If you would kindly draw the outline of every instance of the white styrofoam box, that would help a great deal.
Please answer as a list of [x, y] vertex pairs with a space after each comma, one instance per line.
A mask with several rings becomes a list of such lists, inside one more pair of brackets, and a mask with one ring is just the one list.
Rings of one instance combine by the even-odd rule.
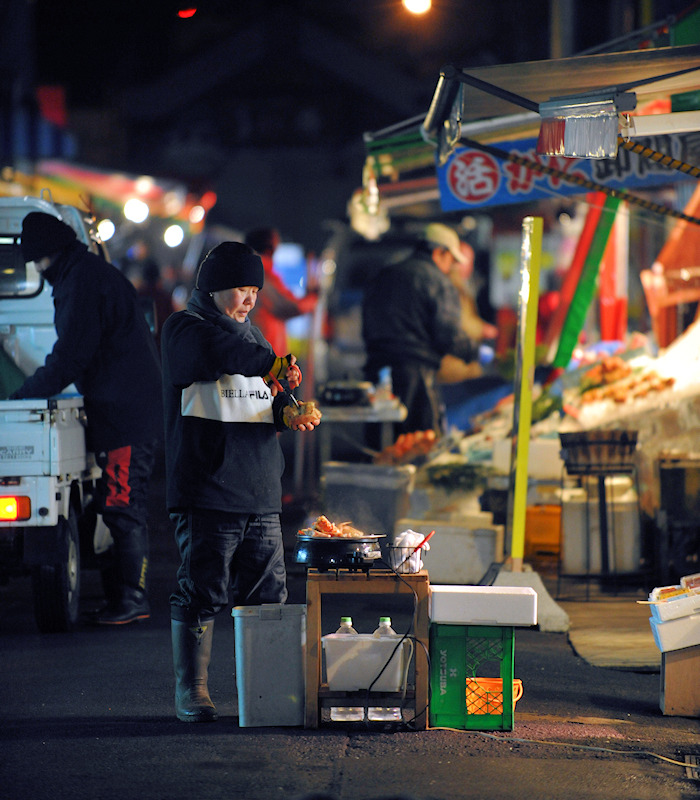
[[662, 622], [696, 614], [700, 614], [700, 594], [692, 594], [684, 597], [672, 598], [661, 602], [650, 604], [651, 616], [658, 621]]
[[[591, 497], [587, 502], [579, 496], [564, 495], [562, 506], [562, 537], [561, 560], [562, 572], [566, 574], [594, 574], [601, 572], [601, 555], [599, 502]], [[608, 560], [610, 571], [616, 573], [628, 573], [638, 571], [640, 567], [641, 551], [640, 520], [639, 507], [636, 499], [629, 501], [616, 500], [607, 502], [608, 540]]]
[[306, 605], [264, 604], [256, 606], [237, 606], [232, 609], [234, 624], [236, 675], [240, 727], [273, 726], [300, 726], [304, 724], [305, 682]]
[[478, 519], [478, 527], [487, 526], [493, 523], [493, 514], [481, 510], [479, 498], [481, 492], [448, 491], [438, 486], [430, 485], [416, 485], [411, 492], [409, 506], [405, 516], [413, 518], [420, 517], [429, 517], [433, 519], [453, 520], [457, 518], [463, 518]]
[[326, 675], [329, 689], [335, 691], [347, 691], [368, 690], [372, 684], [372, 691], [383, 692], [400, 691], [404, 686], [407, 666], [411, 656], [411, 642], [406, 639], [397, 650], [397, 644], [403, 639], [401, 635], [376, 637], [371, 634], [346, 635], [340, 634], [329, 634], [322, 637], [326, 663]]
[[532, 587], [516, 586], [447, 586], [431, 584], [429, 617], [432, 622], [492, 626], [531, 626], [537, 624], [537, 593]]
[[[528, 477], [536, 479], [561, 479], [564, 463], [560, 456], [561, 445], [558, 438], [540, 438], [529, 441], [528, 450]], [[494, 441], [492, 459], [493, 467], [500, 472], [509, 474], [511, 467], [511, 454], [512, 446], [510, 438]]]
[[[397, 521], [395, 535], [404, 530], [412, 530], [426, 534], [435, 529], [435, 534], [430, 540], [430, 549], [422, 552], [422, 559], [432, 581], [441, 584], [460, 584], [477, 583], [485, 574], [493, 563], [503, 561], [504, 526], [485, 524], [480, 516], [469, 516], [450, 521], [435, 519], [413, 519], [403, 518]], [[486, 514], [486, 518], [491, 518], [491, 514]]]
[[660, 651], [664, 652], [682, 649], [700, 644], [700, 613], [662, 622], [658, 621], [651, 617], [649, 621], [656, 644]]

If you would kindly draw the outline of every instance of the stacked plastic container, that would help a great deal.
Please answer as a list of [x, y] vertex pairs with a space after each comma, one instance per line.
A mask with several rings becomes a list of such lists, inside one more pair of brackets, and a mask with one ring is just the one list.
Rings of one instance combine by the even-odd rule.
[[678, 585], [658, 587], [651, 592], [649, 599], [651, 613], [650, 624], [657, 646], [662, 653], [700, 645], [700, 573], [683, 577]]
[[513, 730], [515, 704], [522, 693], [522, 685], [514, 676], [515, 627], [537, 625], [537, 593], [529, 587], [483, 586], [434, 586], [430, 589], [430, 671], [431, 693], [429, 720], [431, 726], [455, 728], [465, 730]]

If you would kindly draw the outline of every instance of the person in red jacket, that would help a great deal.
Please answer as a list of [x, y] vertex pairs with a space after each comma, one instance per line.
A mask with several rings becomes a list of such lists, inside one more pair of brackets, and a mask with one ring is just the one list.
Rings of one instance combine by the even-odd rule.
[[275, 271], [273, 265], [273, 255], [281, 241], [279, 232], [273, 228], [260, 228], [249, 232], [245, 238], [245, 244], [253, 248], [261, 258], [264, 268], [265, 292], [260, 295], [258, 303], [251, 315], [251, 320], [262, 332], [276, 353], [288, 353], [286, 327], [286, 320], [314, 311], [318, 298], [318, 292], [309, 292], [304, 297], [298, 298], [286, 287], [281, 278]]

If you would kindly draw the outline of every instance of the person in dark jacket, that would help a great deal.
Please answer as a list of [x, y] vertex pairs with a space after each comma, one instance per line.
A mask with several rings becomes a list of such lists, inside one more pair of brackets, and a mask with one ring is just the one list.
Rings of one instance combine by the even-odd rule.
[[314, 311], [318, 301], [318, 291], [310, 291], [302, 297], [296, 297], [286, 286], [274, 267], [273, 256], [280, 243], [280, 234], [275, 228], [263, 228], [253, 230], [246, 234], [245, 243], [252, 247], [260, 256], [263, 264], [266, 286], [251, 316], [252, 323], [258, 327], [276, 352], [287, 352], [287, 340], [286, 321]]
[[262, 261], [252, 248], [240, 242], [223, 242], [210, 251], [199, 266], [194, 289], [186, 309], [167, 318], [161, 338], [166, 431], [166, 503], [175, 524], [175, 537], [181, 558], [177, 587], [170, 597], [176, 716], [184, 722], [207, 722], [218, 718], [207, 685], [215, 616], [231, 601], [234, 606], [285, 602], [287, 595], [280, 513], [284, 460], [277, 433], [285, 429], [312, 430], [319, 420], [305, 422], [284, 412], [289, 403], [286, 394], [278, 392], [270, 376], [287, 382], [287, 389], [296, 387], [302, 378], [293, 355], [277, 355], [248, 317], [265, 282]]
[[467, 362], [477, 357], [477, 346], [461, 329], [459, 296], [448, 275], [454, 264], [465, 260], [457, 233], [446, 225], [434, 223], [426, 226], [414, 253], [407, 260], [382, 268], [364, 292], [362, 332], [367, 355], [365, 374], [368, 380], [377, 383], [381, 368], [390, 367], [394, 392], [408, 409], [407, 418], [398, 426], [398, 433], [433, 429], [439, 434], [444, 433], [443, 413], [436, 385], [436, 376], [443, 356], [450, 353]]
[[102, 471], [100, 509], [113, 540], [109, 560], [102, 573], [107, 603], [94, 620], [101, 625], [123, 625], [150, 617], [147, 584], [149, 537], [147, 523], [147, 493], [157, 445], [162, 433], [162, 386], [157, 352], [145, 319], [138, 306], [135, 288], [118, 270], [78, 241], [74, 229], [57, 217], [41, 212], [31, 212], [24, 218], [20, 245], [25, 262], [33, 262], [43, 278], [53, 286], [54, 316], [57, 339], [44, 364], [11, 396], [15, 399], [51, 397], [73, 384], [83, 396], [87, 420], [86, 441]]

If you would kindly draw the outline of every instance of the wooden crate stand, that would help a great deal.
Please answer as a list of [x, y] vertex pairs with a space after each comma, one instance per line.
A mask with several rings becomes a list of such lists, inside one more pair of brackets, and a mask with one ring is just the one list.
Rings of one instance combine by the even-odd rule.
[[321, 606], [323, 595], [358, 594], [370, 595], [397, 594], [414, 595], [417, 599], [413, 622], [413, 630], [416, 641], [415, 652], [415, 685], [414, 698], [417, 729], [426, 729], [428, 725], [429, 671], [427, 655], [429, 646], [429, 579], [427, 571], [399, 576], [388, 570], [376, 570], [365, 572], [338, 570], [323, 572], [310, 568], [307, 573], [306, 599], [307, 605], [305, 728], [318, 728], [322, 699], [348, 695], [331, 691], [322, 684], [322, 623]]

